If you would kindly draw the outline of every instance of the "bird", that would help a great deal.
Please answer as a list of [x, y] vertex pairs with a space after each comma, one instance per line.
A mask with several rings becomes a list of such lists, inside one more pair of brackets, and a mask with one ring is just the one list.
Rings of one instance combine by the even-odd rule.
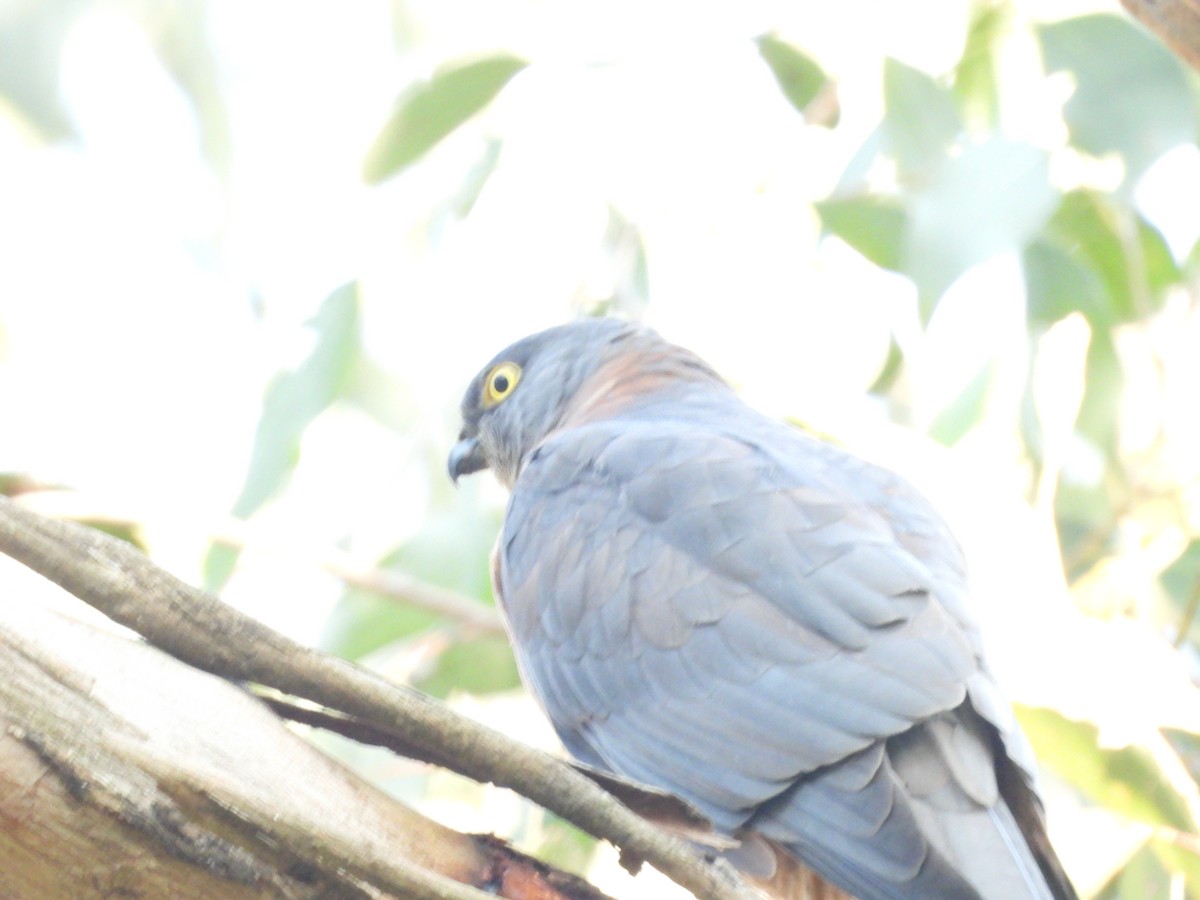
[[861, 900], [1071, 898], [1077, 896], [1048, 838], [1032, 752], [985, 658], [960, 546], [931, 504], [899, 475], [753, 409], [706, 361], [641, 324], [614, 318], [584, 318], [524, 337], [500, 352], [471, 380], [461, 404], [462, 430], [447, 459], [452, 480], [488, 468], [511, 493], [491, 563], [494, 588], [523, 680], [545, 711], [567, 751], [580, 762], [674, 794], [696, 807], [731, 845], [722, 852], [742, 873], [786, 897], [787, 873], [804, 867]]

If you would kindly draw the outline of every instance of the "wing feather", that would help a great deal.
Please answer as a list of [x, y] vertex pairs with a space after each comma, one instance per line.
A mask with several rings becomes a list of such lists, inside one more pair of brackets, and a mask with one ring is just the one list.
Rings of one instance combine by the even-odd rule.
[[983, 716], [1002, 731], [1012, 722], [991, 719], [1009, 715], [983, 666], [977, 630], [966, 608], [961, 558], [940, 521], [904, 483], [798, 435], [755, 423], [734, 431], [674, 426], [668, 419], [599, 422], [555, 432], [532, 454], [518, 478], [498, 548], [498, 588], [523, 671], [568, 747], [580, 758], [679, 794], [729, 832], [748, 826], [794, 850], [819, 871], [852, 890], [886, 897], [979, 896], [945, 859], [954, 843], [926, 833], [932, 820], [890, 761], [890, 755], [924, 740], [939, 751], [903, 755], [906, 775], [919, 783], [927, 759], [955, 796], [975, 804], [995, 795], [996, 778], [977, 733], [929, 732], [925, 722], [954, 715], [969, 693], [981, 696]]
[[[658, 720], [699, 722], [712, 737], [712, 764], [726, 767], [729, 748], [742, 744], [749, 728], [777, 733], [797, 747], [793, 775], [811, 771], [962, 702], [967, 680], [978, 668], [977, 653], [932, 593], [932, 575], [891, 538], [886, 523], [866, 506], [805, 474], [802, 460], [787, 467], [744, 441], [686, 428], [666, 439], [661, 428], [608, 428], [603, 424], [561, 431], [542, 446], [520, 475], [502, 538], [500, 559], [506, 611], [516, 633], [525, 669], [556, 723], [589, 722], [591, 740], [610, 744], [602, 735], [621, 716], [645, 729]], [[720, 803], [715, 784], [710, 798], [699, 784], [686, 796], [709, 806]], [[705, 696], [694, 695], [698, 682], [710, 685]], [[761, 804], [773, 794], [747, 798]], [[795, 553], [802, 534], [804, 554]]]

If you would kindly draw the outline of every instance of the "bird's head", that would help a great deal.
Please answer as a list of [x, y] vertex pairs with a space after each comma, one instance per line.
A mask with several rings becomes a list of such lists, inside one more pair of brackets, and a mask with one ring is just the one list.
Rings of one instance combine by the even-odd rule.
[[505, 485], [511, 488], [528, 453], [565, 422], [575, 423], [598, 414], [607, 403], [626, 406], [665, 382], [676, 382], [699, 376], [719, 382], [710, 369], [686, 351], [668, 343], [648, 328], [619, 319], [582, 319], [523, 338], [496, 355], [473, 379], [462, 400], [463, 429], [449, 456], [448, 469], [452, 479], [489, 467]]
[[490, 467], [501, 481], [511, 488], [525, 455], [557, 426], [573, 396], [616, 346], [641, 329], [634, 324], [613, 319], [585, 319], [527, 336], [501, 351], [475, 376], [464, 395], [461, 406], [463, 427], [447, 461], [451, 479]]

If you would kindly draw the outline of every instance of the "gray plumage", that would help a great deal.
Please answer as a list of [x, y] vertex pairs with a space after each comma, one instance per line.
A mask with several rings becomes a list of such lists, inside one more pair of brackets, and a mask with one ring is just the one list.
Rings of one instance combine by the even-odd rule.
[[984, 662], [979, 632], [969, 610], [963, 562], [957, 544], [930, 505], [899, 477], [753, 411], [700, 359], [644, 328], [615, 320], [586, 320], [533, 335], [502, 351], [472, 382], [463, 401], [464, 430], [449, 460], [453, 477], [489, 466], [513, 492], [496, 552], [496, 587], [523, 674], [570, 752], [583, 761], [670, 791], [693, 803], [722, 830], [745, 841], [729, 857], [755, 876], [770, 878], [785, 852], [859, 898], [1061, 898], [1075, 896], [1046, 838], [1033, 781], [1033, 758]]

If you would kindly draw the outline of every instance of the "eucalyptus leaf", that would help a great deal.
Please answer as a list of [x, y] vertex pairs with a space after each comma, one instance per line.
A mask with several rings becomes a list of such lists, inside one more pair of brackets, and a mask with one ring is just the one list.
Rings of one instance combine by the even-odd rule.
[[227, 99], [221, 89], [222, 76], [218, 54], [208, 35], [211, 9], [207, 3], [193, 1], [158, 4], [146, 9], [153, 19], [147, 31], [159, 58], [191, 103], [205, 156], [217, 171], [228, 174], [233, 154], [230, 115]]
[[1172, 874], [1148, 842], [1136, 851], [1094, 898], [1094, 900], [1132, 900], [1132, 898], [1166, 898], [1171, 896]]
[[510, 54], [499, 54], [468, 62], [455, 64], [439, 70], [430, 80], [410, 88], [400, 99], [394, 112], [375, 139], [364, 162], [364, 178], [370, 183], [378, 183], [410, 166], [466, 121], [489, 104], [515, 75], [527, 67], [528, 62]]
[[[279, 373], [267, 387], [244, 482], [231, 511], [235, 517], [246, 518], [253, 514], [285, 484], [299, 460], [301, 439], [308, 426], [339, 394], [352, 371], [358, 348], [359, 307], [357, 283], [347, 283], [330, 294], [306, 326], [312, 333], [312, 345], [306, 357], [293, 369]], [[238, 557], [237, 551], [231, 547], [213, 546], [209, 551], [204, 564], [205, 587], [215, 590], [228, 578]]]
[[[1160, 309], [1167, 288], [1183, 277], [1160, 232], [1129, 208], [1096, 191], [1076, 190], [1065, 195], [1045, 230], [1044, 239], [1058, 249], [1060, 276], [1062, 255], [1074, 261], [1076, 274], [1089, 285], [1073, 297], [1094, 328], [1106, 329], [1121, 323], [1140, 319]], [[1103, 288], [1102, 299], [1094, 295], [1095, 278]]]
[[1081, 484], [1062, 478], [1053, 499], [1055, 516], [1064, 571], [1068, 584], [1072, 584], [1087, 573], [1097, 561], [1111, 552], [1116, 530], [1118, 501], [1103, 482], [1092, 484]]
[[78, 18], [88, 10], [88, 0], [57, 0], [53, 3], [43, 2], [0, 4], [0, 98], [21, 112], [24, 118], [48, 140], [62, 139], [75, 135], [75, 126], [65, 105], [60, 83], [62, 66], [60, 57]]
[[1091, 322], [1108, 322], [1107, 293], [1101, 276], [1088, 264], [1050, 240], [1039, 238], [1031, 243], [1023, 252], [1022, 261], [1027, 298], [1028, 315], [1031, 322], [1040, 326], [1048, 326], [1074, 312], [1079, 311]]
[[1000, 82], [997, 70], [997, 48], [1010, 26], [1010, 9], [1006, 5], [987, 2], [975, 2], [973, 8], [963, 53], [954, 71], [953, 92], [965, 119], [982, 127], [993, 128], [999, 119], [1000, 96]]
[[1020, 250], [1038, 233], [1055, 209], [1058, 197], [1049, 180], [1047, 153], [1028, 144], [998, 138], [969, 146], [940, 167], [928, 185], [912, 196], [904, 269], [917, 283], [922, 316], [927, 322], [944, 291], [968, 269], [999, 254]]
[[904, 369], [904, 353], [894, 337], [889, 338], [889, 348], [885, 362], [878, 376], [868, 389], [869, 393], [880, 395], [886, 395], [896, 383]]
[[1139, 215], [1136, 219], [1141, 267], [1145, 273], [1147, 286], [1159, 297], [1164, 289], [1181, 282], [1184, 276], [1181, 267], [1175, 260], [1164, 236], [1158, 228]]
[[885, 133], [887, 144], [902, 174], [922, 174], [939, 165], [963, 129], [951, 92], [940, 85], [928, 74], [889, 57], [884, 64]]
[[1120, 210], [1105, 197], [1094, 191], [1076, 190], [1064, 196], [1046, 231], [1046, 236], [1081, 266], [1095, 273], [1103, 284], [1106, 301], [1103, 305], [1080, 307], [1094, 327], [1106, 328], [1130, 318], [1134, 303], [1127, 255], [1120, 233]]
[[424, 632], [436, 623], [436, 617], [431, 613], [406, 606], [394, 598], [381, 596], [365, 590], [350, 587], [343, 595], [325, 620], [317, 645], [323, 650], [350, 660], [357, 660], [392, 642]]
[[432, 670], [414, 685], [432, 696], [446, 698], [458, 690], [478, 695], [513, 689], [520, 685], [520, 677], [510, 644], [505, 637], [493, 636], [453, 644], [440, 654]]
[[906, 213], [897, 200], [881, 196], [861, 195], [828, 199], [814, 204], [824, 229], [840, 238], [876, 265], [895, 271], [900, 270], [906, 225]]
[[[1193, 733], [1171, 728], [1164, 728], [1163, 733], [1175, 751], [1182, 759], [1193, 782], [1200, 786], [1200, 735]], [[1200, 569], [1200, 552], [1196, 552], [1196, 564]], [[1189, 550], [1199, 545], [1200, 541], [1193, 541]]]
[[1163, 771], [1150, 753], [1134, 745], [1111, 750], [1100, 746], [1097, 728], [1090, 723], [1070, 720], [1049, 709], [1017, 706], [1018, 717], [1041, 762], [1077, 788], [1088, 798], [1115, 812], [1141, 822], [1194, 832], [1196, 825], [1186, 801], [1174, 788], [1169, 774]]
[[1124, 384], [1124, 374], [1111, 333], [1105, 330], [1094, 330], [1087, 354], [1085, 369], [1085, 389], [1077, 421], [1077, 430], [1091, 441], [1110, 460], [1116, 458], [1118, 440], [1119, 414], [1115, 400], [1119, 396]]
[[1093, 156], [1118, 153], [1125, 163], [1127, 187], [1168, 149], [1197, 140], [1197, 105], [1184, 66], [1155, 39], [1126, 18], [1100, 13], [1040, 26], [1037, 31], [1048, 71], [1069, 71], [1075, 79], [1075, 90], [1063, 112], [1073, 143]]
[[959, 440], [983, 418], [990, 389], [994, 379], [996, 367], [994, 361], [987, 361], [958, 395], [935, 419], [929, 429], [929, 435], [943, 445], [951, 446]]
[[1171, 602], [1178, 624], [1176, 628], [1176, 644], [1181, 645], [1194, 635], [1200, 634], [1200, 567], [1200, 539], [1192, 539], [1178, 558], [1160, 574], [1159, 580]]
[[[757, 38], [757, 43], [760, 55], [770, 68], [782, 92], [796, 110], [807, 115], [812, 102], [829, 81], [829, 77], [816, 62], [797, 48], [773, 35], [768, 34]], [[838, 116], [836, 110], [833, 115], [816, 124], [836, 126]]]
[[298, 462], [300, 440], [306, 428], [337, 397], [351, 370], [358, 348], [359, 306], [357, 283], [348, 283], [331, 293], [306, 325], [312, 336], [311, 350], [294, 369], [279, 373], [267, 387], [245, 482], [233, 509], [233, 515], [244, 518], [252, 514], [281, 487]]

